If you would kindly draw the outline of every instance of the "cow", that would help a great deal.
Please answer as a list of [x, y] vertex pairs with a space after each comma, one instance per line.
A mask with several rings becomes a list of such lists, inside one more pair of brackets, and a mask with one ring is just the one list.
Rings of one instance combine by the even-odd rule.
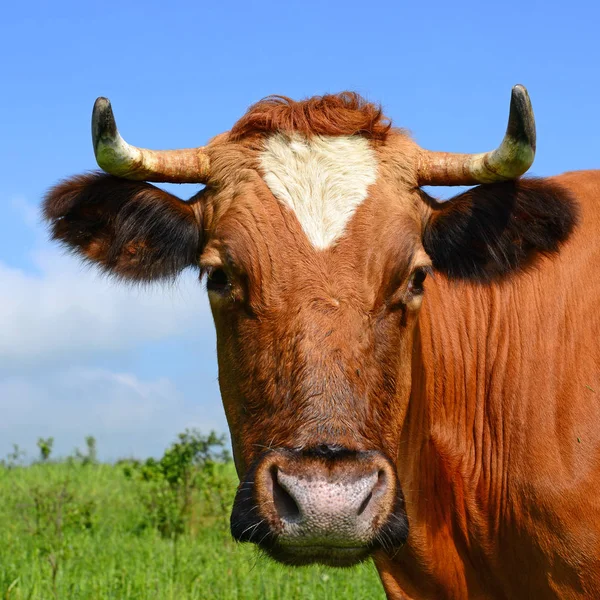
[[[274, 560], [291, 566], [318, 563], [343, 568], [373, 557], [389, 599], [600, 599], [600, 243], [600, 171], [574, 172], [548, 178], [522, 178], [533, 162], [536, 138], [533, 114], [526, 88], [514, 86], [505, 138], [494, 151], [471, 155], [424, 150], [384, 115], [381, 108], [348, 91], [299, 101], [273, 95], [255, 104], [231, 129], [198, 148], [157, 152], [129, 145], [118, 132], [109, 101], [97, 99], [92, 120], [94, 151], [101, 171], [64, 180], [49, 191], [42, 207], [54, 239], [114, 277], [131, 282], [170, 280], [189, 266], [205, 278], [216, 329], [220, 388], [231, 435], [235, 464], [240, 480], [230, 519], [234, 539], [255, 544]], [[206, 186], [187, 202], [147, 182], [197, 182]], [[474, 186], [441, 203], [422, 188], [440, 185]]]

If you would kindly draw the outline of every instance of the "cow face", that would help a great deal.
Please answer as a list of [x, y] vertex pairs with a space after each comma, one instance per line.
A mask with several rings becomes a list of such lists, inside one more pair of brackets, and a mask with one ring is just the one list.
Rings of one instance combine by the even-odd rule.
[[[332, 564], [349, 564], [380, 545], [397, 546], [404, 542], [407, 530], [401, 491], [395, 476], [396, 449], [410, 389], [412, 335], [430, 262], [421, 242], [426, 207], [401, 156], [410, 154], [414, 146], [402, 136], [380, 148], [361, 137], [305, 137], [277, 134], [263, 140], [259, 152], [230, 149], [230, 161], [213, 175], [233, 185], [208, 187], [204, 193], [206, 243], [199, 262], [207, 277], [207, 287], [217, 330], [220, 384], [233, 441], [236, 464], [242, 482], [232, 516], [232, 529], [237, 539], [257, 542], [279, 559], [293, 564], [318, 560]], [[243, 181], [228, 174], [243, 165]]]
[[[115, 276], [139, 282], [173, 277], [186, 267], [199, 268], [206, 280], [217, 332], [220, 384], [241, 482], [232, 513], [232, 533], [238, 540], [255, 542], [278, 560], [290, 564], [321, 563], [343, 566], [362, 560], [377, 548], [393, 552], [405, 542], [408, 530], [402, 492], [396, 476], [396, 463], [416, 459], [402, 454], [399, 439], [410, 396], [412, 377], [420, 367], [411, 353], [427, 274], [433, 268], [444, 276], [485, 282], [530, 265], [536, 253], [554, 252], [572, 229], [576, 215], [567, 193], [548, 180], [529, 180], [481, 185], [440, 206], [419, 189], [422, 183], [473, 183], [473, 176], [489, 177], [489, 170], [510, 172], [515, 166], [499, 164], [496, 154], [461, 157], [457, 167], [446, 154], [432, 158], [398, 130], [392, 130], [376, 108], [349, 94], [297, 103], [277, 100], [256, 105], [230, 133], [217, 137], [205, 149], [162, 154], [133, 149], [121, 139], [103, 100], [94, 118], [95, 150], [104, 167], [124, 177], [182, 181], [186, 172], [208, 184], [204, 190], [187, 203], [148, 184], [105, 175], [86, 175], [68, 180], [49, 192], [44, 210], [55, 238]], [[526, 135], [518, 127], [508, 148], [511, 153]]]

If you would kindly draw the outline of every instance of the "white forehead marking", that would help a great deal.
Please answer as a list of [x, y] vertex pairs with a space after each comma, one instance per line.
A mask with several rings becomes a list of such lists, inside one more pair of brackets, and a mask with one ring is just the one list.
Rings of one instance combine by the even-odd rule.
[[308, 139], [298, 135], [289, 136], [277, 132], [267, 139], [260, 159], [265, 181], [276, 198], [295, 213], [307, 237], [316, 248], [325, 249], [341, 236], [350, 218], [367, 196], [368, 187], [376, 181], [377, 171], [377, 161], [376, 156], [367, 139], [357, 136], [316, 136]]

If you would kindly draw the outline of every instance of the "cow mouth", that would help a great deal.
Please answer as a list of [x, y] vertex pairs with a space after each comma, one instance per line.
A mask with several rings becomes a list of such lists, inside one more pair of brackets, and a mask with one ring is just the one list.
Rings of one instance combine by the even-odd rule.
[[303, 566], [313, 564], [320, 564], [325, 566], [341, 568], [347, 567], [351, 567], [367, 560], [371, 554], [371, 548], [364, 546], [356, 546], [354, 547], [344, 546], [276, 544], [270, 548], [266, 549], [266, 553], [273, 559], [283, 564], [290, 566]]
[[408, 524], [403, 495], [391, 461], [378, 452], [347, 452], [334, 458], [315, 456], [316, 452], [277, 449], [261, 455], [248, 471], [239, 486], [231, 513], [231, 534], [237, 541], [254, 543], [269, 557], [280, 563], [292, 566], [320, 564], [332, 567], [350, 567], [367, 559], [376, 551], [397, 552], [407, 540]]

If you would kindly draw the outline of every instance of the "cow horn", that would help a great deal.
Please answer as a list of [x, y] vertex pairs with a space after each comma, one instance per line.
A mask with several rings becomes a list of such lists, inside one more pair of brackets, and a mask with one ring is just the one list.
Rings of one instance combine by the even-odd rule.
[[209, 158], [202, 147], [176, 150], [156, 151], [140, 148], [130, 145], [119, 135], [110, 102], [107, 98], [100, 97], [95, 101], [92, 117], [92, 134], [94, 150], [98, 165], [106, 172], [127, 179], [160, 182], [187, 183], [205, 183], [209, 175]]
[[523, 85], [515, 85], [512, 90], [509, 119], [505, 137], [498, 148], [490, 152], [478, 154], [458, 154], [423, 150], [419, 157], [418, 168], [418, 185], [471, 185], [511, 180], [515, 179], [524, 174], [530, 167], [534, 160], [536, 144], [536, 137], [534, 116], [528, 93]]

